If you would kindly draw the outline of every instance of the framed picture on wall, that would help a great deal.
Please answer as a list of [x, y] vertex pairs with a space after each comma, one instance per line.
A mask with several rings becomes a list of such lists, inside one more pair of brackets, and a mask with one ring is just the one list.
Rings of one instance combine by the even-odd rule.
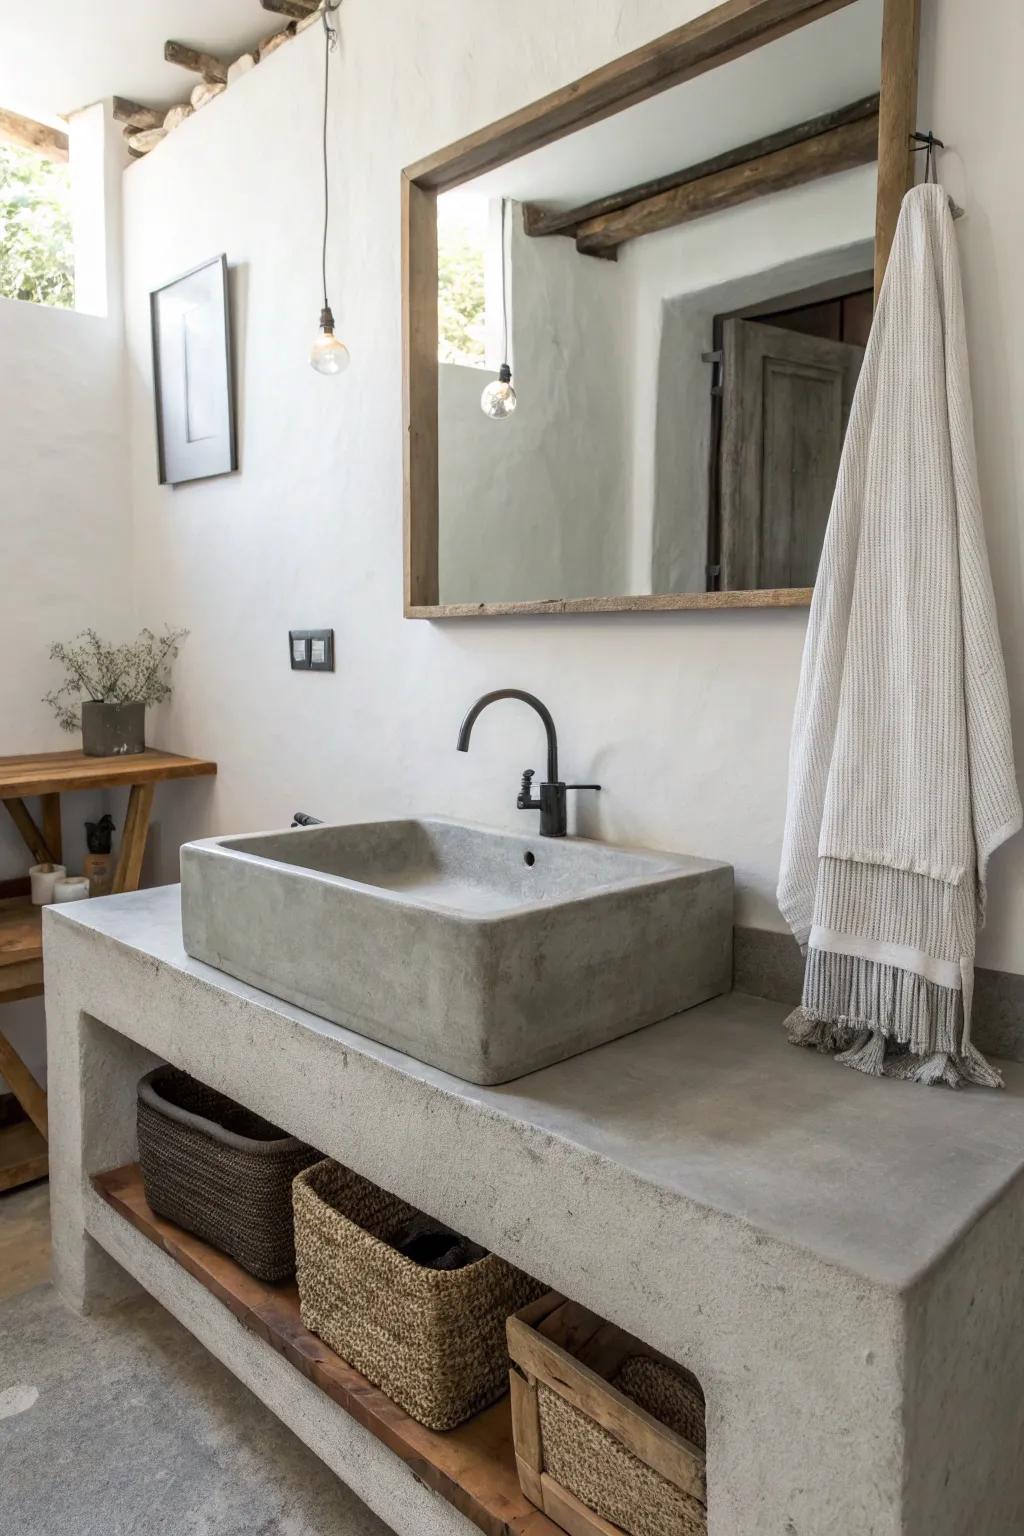
[[221, 254], [150, 293], [155, 401], [160, 484], [176, 484], [237, 470], [237, 457], [226, 256]]

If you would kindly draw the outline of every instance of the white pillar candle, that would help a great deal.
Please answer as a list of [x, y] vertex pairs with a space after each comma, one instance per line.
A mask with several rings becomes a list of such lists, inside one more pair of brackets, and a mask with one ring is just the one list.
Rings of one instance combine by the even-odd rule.
[[29, 872], [31, 889], [31, 902], [36, 905], [50, 904], [54, 899], [54, 888], [57, 882], [65, 877], [66, 869], [64, 865], [45, 863], [31, 867]]
[[55, 903], [64, 903], [87, 899], [90, 894], [89, 878], [82, 876], [66, 876], [57, 881], [54, 890], [53, 899]]

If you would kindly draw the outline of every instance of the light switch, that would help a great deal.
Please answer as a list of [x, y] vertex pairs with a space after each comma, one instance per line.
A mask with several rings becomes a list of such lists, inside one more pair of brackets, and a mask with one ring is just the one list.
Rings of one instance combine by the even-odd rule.
[[320, 629], [318, 630], [294, 630], [289, 632], [291, 660], [292, 669], [323, 671], [334, 671], [334, 636], [333, 629]]

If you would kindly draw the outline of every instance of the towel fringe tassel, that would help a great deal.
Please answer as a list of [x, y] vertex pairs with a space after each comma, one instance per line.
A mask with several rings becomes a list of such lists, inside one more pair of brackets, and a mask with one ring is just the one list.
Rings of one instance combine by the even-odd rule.
[[822, 1053], [833, 1054], [839, 1063], [873, 1076], [884, 1076], [925, 1085], [945, 1084], [952, 1088], [970, 1085], [1002, 1089], [1003, 1077], [970, 1042], [960, 1053], [940, 1051], [922, 1055], [913, 1053], [904, 1045], [878, 1030], [866, 1027], [863, 1021], [846, 1018], [827, 1020], [801, 1005], [786, 1018], [785, 1025], [790, 1043], [815, 1049]]
[[882, 1033], [864, 1030], [851, 1047], [837, 1055], [836, 1061], [869, 1075], [883, 1076], [886, 1053], [886, 1039]]

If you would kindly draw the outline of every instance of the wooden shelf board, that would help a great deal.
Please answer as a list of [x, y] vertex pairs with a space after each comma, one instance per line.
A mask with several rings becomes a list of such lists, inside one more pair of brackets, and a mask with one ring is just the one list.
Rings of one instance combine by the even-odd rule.
[[48, 1155], [47, 1144], [35, 1126], [28, 1119], [0, 1127], [0, 1191], [6, 1191], [47, 1176], [48, 1172]]
[[0, 757], [0, 799], [12, 799], [85, 789], [124, 786], [215, 774], [218, 768], [215, 762], [149, 749], [142, 753], [107, 757], [89, 757], [80, 750], [55, 753]]
[[30, 898], [22, 896], [0, 900], [0, 969], [42, 960], [42, 909], [33, 905]]
[[183, 1268], [255, 1333], [412, 1468], [418, 1478], [461, 1512], [488, 1536], [564, 1536], [564, 1532], [524, 1498], [515, 1468], [509, 1399], [505, 1398], [455, 1430], [440, 1435], [421, 1426], [302, 1325], [295, 1283], [271, 1286], [255, 1280], [230, 1259], [192, 1235], [154, 1215], [145, 1198], [140, 1168], [133, 1164], [95, 1176], [91, 1185], [108, 1205]]

